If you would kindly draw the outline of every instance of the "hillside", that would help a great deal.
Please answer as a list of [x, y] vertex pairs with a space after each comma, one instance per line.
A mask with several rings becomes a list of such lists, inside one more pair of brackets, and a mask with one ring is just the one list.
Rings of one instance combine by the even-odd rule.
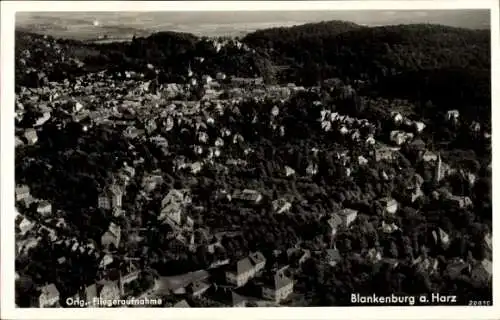
[[[36, 53], [25, 59], [27, 66], [44, 72], [48, 79], [59, 79], [76, 75], [82, 72], [99, 70], [118, 71], [125, 69], [145, 72], [147, 77], [156, 77], [154, 73], [148, 72], [147, 64], [151, 64], [161, 70], [159, 82], [173, 82], [182, 80], [190, 66], [200, 74], [214, 74], [218, 72], [245, 77], [263, 76], [267, 81], [290, 82], [306, 85], [314, 85], [325, 79], [335, 77], [350, 82], [361, 79], [365, 84], [361, 94], [380, 95], [390, 98], [407, 98], [424, 104], [429, 100], [448, 108], [450, 103], [463, 111], [473, 104], [479, 106], [480, 112], [472, 112], [472, 116], [486, 122], [490, 122], [490, 34], [488, 30], [474, 30], [425, 24], [366, 27], [343, 21], [330, 21], [283, 28], [264, 29], [249, 34], [241, 40], [201, 38], [189, 33], [161, 32], [127, 42], [96, 44], [65, 40], [55, 40], [49, 37], [19, 33], [15, 48], [18, 54], [34, 42]], [[36, 84], [38, 75], [34, 73], [17, 73], [17, 83]], [[276, 75], [278, 69], [283, 71]]]

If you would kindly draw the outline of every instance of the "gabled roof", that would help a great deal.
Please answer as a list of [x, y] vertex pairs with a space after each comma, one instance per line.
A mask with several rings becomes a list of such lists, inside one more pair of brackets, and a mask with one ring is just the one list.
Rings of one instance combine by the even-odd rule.
[[55, 284], [51, 283], [41, 288], [41, 293], [48, 296], [52, 298], [55, 297], [59, 296], [59, 292]]
[[191, 307], [187, 302], [186, 300], [182, 300], [178, 302], [173, 305], [174, 308], [191, 308]]
[[253, 269], [253, 266], [251, 260], [248, 258], [243, 258], [236, 263], [235, 270], [233, 269], [237, 274], [242, 274], [249, 271], [249, 270]]
[[262, 253], [258, 251], [257, 252], [250, 254], [249, 257], [250, 261], [255, 265], [259, 263], [265, 262], [266, 260]]

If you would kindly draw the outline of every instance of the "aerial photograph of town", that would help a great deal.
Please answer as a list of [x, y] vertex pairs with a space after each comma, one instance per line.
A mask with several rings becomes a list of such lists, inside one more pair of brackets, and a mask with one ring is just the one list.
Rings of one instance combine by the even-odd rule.
[[453, 305], [462, 306], [492, 306], [492, 139], [490, 10], [474, 10], [253, 12], [20, 12], [16, 14], [15, 49], [15, 291], [16, 308], [188, 308]]

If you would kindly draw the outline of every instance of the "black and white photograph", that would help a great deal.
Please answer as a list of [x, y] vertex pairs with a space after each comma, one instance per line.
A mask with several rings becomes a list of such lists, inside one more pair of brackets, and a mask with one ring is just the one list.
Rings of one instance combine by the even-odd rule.
[[[49, 308], [55, 317], [58, 310], [120, 309], [155, 308], [210, 308], [198, 317], [224, 317], [222, 313], [210, 313], [211, 308], [288, 308], [288, 318], [307, 307], [353, 307], [336, 309], [335, 313], [366, 307], [404, 308], [466, 306], [478, 311], [493, 310], [492, 71], [493, 24], [498, 38], [498, 23], [484, 0], [482, 8], [410, 8], [378, 8], [374, 5], [335, 9], [339, 1], [330, 1], [330, 10], [293, 10], [292, 5], [267, 11], [264, 0], [260, 9], [205, 10], [180, 2], [177, 10], [141, 8], [141, 1], [117, 2], [100, 12], [98, 1], [82, 5], [63, 0], [64, 6], [25, 6], [12, 14], [12, 78], [2, 79], [2, 200], [8, 195], [8, 206], [2, 205], [2, 225], [10, 218], [9, 229], [2, 228], [2, 241], [11, 234], [12, 257], [5, 259], [2, 245], [2, 269], [14, 268], [9, 274], [13, 310]], [[3, 183], [12, 177], [8, 194]], [[2, 66], [7, 45], [2, 42]], [[232, 313], [249, 318], [250, 312]]]

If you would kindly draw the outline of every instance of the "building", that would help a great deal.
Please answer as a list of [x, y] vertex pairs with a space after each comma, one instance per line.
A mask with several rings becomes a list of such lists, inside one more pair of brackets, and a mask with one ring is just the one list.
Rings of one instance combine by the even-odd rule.
[[489, 260], [485, 259], [481, 261], [476, 263], [472, 266], [470, 271], [471, 277], [475, 285], [482, 286], [486, 284], [491, 283], [492, 277], [492, 262]]
[[438, 230], [433, 230], [432, 233], [433, 238], [436, 244], [440, 244], [443, 248], [443, 249], [447, 249], [449, 246], [451, 241], [449, 236], [445, 231], [440, 228], [436, 229]]
[[398, 209], [399, 205], [397, 201], [395, 199], [388, 197], [387, 197], [380, 199], [379, 202], [382, 206], [385, 215], [386, 214], [390, 214], [392, 215], [396, 213]]
[[102, 235], [101, 240], [101, 245], [106, 248], [108, 248], [112, 244], [117, 248], [119, 247], [121, 236], [121, 228], [115, 224], [111, 223], [108, 230]]
[[24, 134], [24, 136], [26, 140], [29, 145], [32, 145], [37, 143], [38, 139], [37, 133], [35, 129], [27, 129]]
[[282, 198], [275, 200], [272, 202], [273, 210], [274, 211], [278, 214], [280, 214], [285, 213], [289, 211], [291, 207], [291, 203]]
[[198, 297], [202, 295], [209, 289], [211, 285], [208, 283], [204, 281], [196, 281], [189, 286], [189, 292], [191, 293], [192, 297]]
[[251, 253], [249, 256], [249, 258], [252, 263], [254, 267], [255, 273], [256, 273], [262, 270], [264, 267], [266, 263], [266, 259], [263, 255], [262, 253], [257, 251], [258, 252]]
[[255, 190], [245, 189], [242, 191], [238, 191], [240, 190], [235, 191], [232, 198], [238, 200], [249, 202], [258, 203], [263, 199], [262, 195], [257, 191]]
[[30, 189], [29, 187], [25, 185], [21, 185], [21, 186], [16, 187], [15, 191], [16, 201], [20, 201], [30, 196]]
[[472, 206], [473, 203], [472, 202], [470, 198], [466, 196], [457, 196], [453, 195], [447, 199], [448, 201], [454, 205], [458, 206], [460, 208], [464, 208]]
[[52, 283], [45, 286], [41, 288], [41, 292], [38, 298], [38, 307], [43, 308], [52, 307], [56, 306], [59, 302], [60, 294], [56, 286]]
[[98, 207], [104, 209], [109, 210], [113, 208], [120, 208], [122, 205], [123, 190], [117, 185], [114, 184], [109, 187], [99, 196], [98, 201]]
[[130, 272], [123, 276], [120, 273], [119, 285], [120, 293], [122, 296], [125, 295], [125, 285], [126, 285], [138, 279], [139, 275], [139, 271], [137, 270]]
[[447, 110], [446, 119], [449, 121], [457, 121], [460, 115], [459, 111], [457, 110], [449, 110], [448, 112]]
[[415, 266], [418, 271], [427, 274], [431, 274], [435, 273], [438, 269], [438, 265], [439, 263], [437, 259], [422, 255], [421, 254], [418, 258], [413, 261], [413, 265]]
[[231, 303], [232, 307], [246, 307], [247, 300], [245, 297], [238, 294], [233, 291], [231, 293]]
[[262, 289], [262, 294], [265, 299], [269, 299], [274, 301], [277, 303], [287, 298], [293, 291], [294, 282], [284, 274], [284, 271], [278, 271], [274, 276], [271, 281], [267, 282]]
[[438, 159], [438, 155], [435, 153], [427, 150], [427, 152], [426, 150], [422, 156], [422, 160], [426, 162], [437, 161]]
[[341, 217], [337, 215], [334, 215], [331, 217], [326, 221], [328, 226], [330, 230], [330, 234], [333, 238], [337, 233], [338, 229], [343, 225], [343, 222]]
[[120, 297], [120, 290], [117, 281], [103, 281], [96, 284], [96, 294], [99, 299], [104, 300], [110, 300], [119, 299]]
[[186, 300], [182, 300], [176, 303], [171, 307], [175, 308], [191, 308], [191, 307], [187, 302]]
[[375, 160], [378, 162], [384, 160], [391, 160], [394, 158], [394, 154], [396, 150], [393, 148], [388, 147], [384, 146], [386, 147], [381, 147], [376, 149], [375, 152]]
[[250, 259], [247, 257], [238, 261], [235, 266], [233, 266], [232, 270], [226, 272], [226, 281], [231, 284], [235, 285], [238, 287], [245, 285], [248, 281], [250, 279], [255, 275], [255, 269]]
[[86, 286], [82, 293], [81, 292], [80, 296], [86, 303], [87, 301], [88, 306], [91, 307], [94, 300], [97, 296], [97, 288], [96, 284], [91, 284], [93, 285]]
[[20, 230], [19, 234], [22, 236], [26, 235], [29, 231], [33, 229], [33, 228], [36, 224], [28, 219], [26, 218], [22, 218], [21, 222], [18, 225], [18, 226]]
[[330, 266], [334, 266], [339, 262], [340, 262], [342, 258], [338, 250], [336, 249], [327, 249], [326, 252], [325, 258], [325, 262], [329, 264]]
[[38, 213], [44, 217], [45, 217], [51, 214], [52, 212], [52, 207], [49, 201], [42, 201], [38, 204], [37, 211]]
[[358, 213], [358, 211], [351, 209], [346, 209], [343, 209], [335, 213], [335, 215], [339, 216], [342, 222], [342, 225], [346, 228], [348, 228], [356, 218]]

